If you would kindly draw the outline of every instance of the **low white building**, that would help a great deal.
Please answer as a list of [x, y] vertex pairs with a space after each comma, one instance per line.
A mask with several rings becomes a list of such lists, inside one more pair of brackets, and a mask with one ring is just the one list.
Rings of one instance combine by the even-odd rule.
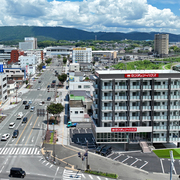
[[20, 56], [18, 60], [19, 60], [19, 63], [20, 67], [25, 67], [29, 65], [36, 65], [38, 61], [37, 60], [37, 56], [35, 55], [31, 55], [33, 56]]
[[84, 90], [89, 94], [92, 96], [93, 96], [94, 86], [93, 88], [93, 84], [94, 83], [90, 82], [84, 81], [86, 82], [69, 82], [69, 88], [70, 92], [72, 90]]
[[12, 80], [8, 80], [10, 81], [7, 81], [7, 91], [8, 95], [12, 94], [16, 92], [16, 82]]
[[0, 105], [1, 105], [6, 101], [7, 97], [7, 78], [5, 73], [0, 73]]
[[69, 66], [69, 71], [74, 72], [79, 72], [79, 66], [80, 68], [79, 63], [71, 63]]
[[71, 100], [69, 101], [70, 117], [70, 121], [73, 122], [80, 122], [84, 121], [84, 107], [82, 101], [78, 100]]

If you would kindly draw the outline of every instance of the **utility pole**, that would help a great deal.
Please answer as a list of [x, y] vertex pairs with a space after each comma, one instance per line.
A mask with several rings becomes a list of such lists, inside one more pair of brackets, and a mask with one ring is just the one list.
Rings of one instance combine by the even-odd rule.
[[86, 161], [86, 169], [88, 170], [89, 169], [88, 160], [88, 140], [87, 142], [87, 147], [86, 154], [87, 152]]

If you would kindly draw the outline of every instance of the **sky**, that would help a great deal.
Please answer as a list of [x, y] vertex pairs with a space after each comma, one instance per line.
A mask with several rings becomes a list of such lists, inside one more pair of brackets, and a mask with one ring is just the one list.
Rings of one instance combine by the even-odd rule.
[[99, 31], [108, 32], [130, 32], [135, 31], [146, 32], [150, 32], [154, 31], [159, 32], [165, 32], [169, 33], [180, 34], [180, 1], [176, 0], [65, 0], [0, 0], [1, 4], [0, 9], [0, 26], [14, 26], [18, 25], [39, 26], [58, 26], [74, 28], [81, 29], [81, 30], [99, 32]]

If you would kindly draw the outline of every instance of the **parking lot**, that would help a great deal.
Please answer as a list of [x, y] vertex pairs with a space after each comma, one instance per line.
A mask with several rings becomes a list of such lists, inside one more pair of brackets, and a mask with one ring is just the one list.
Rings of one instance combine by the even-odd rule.
[[[109, 158], [115, 161], [118, 161], [127, 165], [150, 172], [165, 173], [169, 173], [170, 171], [170, 159], [161, 159], [156, 156], [153, 152], [149, 153], [143, 153], [140, 151], [130, 152], [132, 151], [122, 151], [122, 148], [118, 151], [116, 146], [116, 150], [114, 147], [112, 153], [107, 156], [107, 158]], [[91, 128], [89, 127], [78, 127], [70, 129], [71, 145], [84, 149], [87, 148], [87, 140], [88, 142], [88, 150], [94, 153], [95, 153], [96, 145], [95, 140], [92, 134]], [[180, 160], [175, 160], [174, 164], [175, 168], [173, 173], [176, 174], [180, 174]]]

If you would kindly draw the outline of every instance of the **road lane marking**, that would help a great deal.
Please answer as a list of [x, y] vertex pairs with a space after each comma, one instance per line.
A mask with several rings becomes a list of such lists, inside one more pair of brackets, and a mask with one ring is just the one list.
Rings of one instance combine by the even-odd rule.
[[31, 134], [36, 123], [39, 117], [37, 117], [33, 127], [32, 126], [32, 130], [31, 131], [25, 144], [26, 145], [29, 138]]
[[26, 148], [23, 148], [22, 154], [24, 154], [24, 152]]
[[34, 152], [35, 155], [38, 149], [37, 147]]
[[90, 175], [88, 176], [92, 179], [94, 178]]
[[29, 155], [32, 148], [30, 148], [28, 152]]
[[26, 125], [21, 134], [19, 138], [16, 143], [17, 145], [19, 141], [26, 128], [30, 121], [33, 115], [34, 114], [32, 114], [28, 122], [27, 124], [26, 122]]
[[161, 167], [162, 167], [162, 171], [164, 174], [164, 169], [162, 161], [163, 160], [165, 159], [160, 159]]
[[102, 179], [98, 176], [96, 177], [100, 180]]
[[1, 154], [5, 154], [5, 153], [8, 149], [9, 148], [5, 148], [4, 152]]
[[18, 154], [18, 152], [20, 148], [17, 148], [17, 150], [15, 154]]
[[141, 169], [149, 163], [147, 161], [143, 161], [146, 163], [139, 168]]
[[35, 141], [34, 140], [34, 137], [33, 135], [31, 142]]
[[46, 167], [49, 163], [49, 162], [45, 165]]
[[27, 154], [28, 148], [27, 148], [24, 154]]
[[107, 156], [107, 158], [114, 154], [114, 152], [110, 154]]
[[23, 137], [22, 142], [24, 141], [25, 137], [24, 135], [24, 139]]
[[49, 168], [53, 167], [53, 166], [52, 164]]
[[9, 154], [12, 154], [12, 151], [15, 149], [13, 148], [12, 148]]
[[0, 171], [0, 173], [1, 173], [4, 167], [5, 166], [3, 166]]
[[31, 154], [33, 154], [34, 148], [32, 148]]

